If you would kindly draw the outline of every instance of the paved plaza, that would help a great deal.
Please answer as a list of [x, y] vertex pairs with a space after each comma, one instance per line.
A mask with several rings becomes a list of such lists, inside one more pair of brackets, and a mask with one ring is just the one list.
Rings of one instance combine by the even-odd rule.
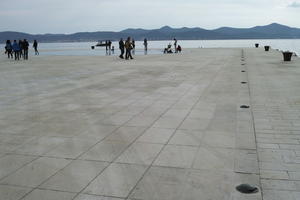
[[[273, 50], [266, 52], [261, 48], [237, 49], [190, 49], [181, 54], [136, 56], [134, 60], [128, 61], [121, 60], [114, 56], [40, 56], [32, 57], [27, 61], [12, 61], [0, 55], [0, 200], [191, 200], [300, 200], [300, 60], [294, 56], [292, 62], [284, 63], [280, 52]], [[239, 184], [250, 184], [259, 188], [259, 192], [252, 194], [242, 194], [235, 189]]]

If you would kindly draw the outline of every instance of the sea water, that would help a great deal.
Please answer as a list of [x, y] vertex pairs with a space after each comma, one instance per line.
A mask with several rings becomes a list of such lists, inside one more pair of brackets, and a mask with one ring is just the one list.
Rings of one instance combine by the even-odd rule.
[[[178, 45], [180, 45], [184, 51], [185, 48], [245, 48], [254, 47], [254, 43], [259, 43], [261, 47], [267, 45], [274, 49], [285, 51], [290, 51], [294, 52], [298, 55], [300, 55], [300, 39], [270, 39], [268, 40], [254, 39], [252, 40], [178, 40]], [[39, 43], [38, 49], [39, 49], [41, 55], [68, 55], [72, 56], [87, 55], [94, 56], [101, 55], [99, 56], [110, 55], [119, 55], [118, 41], [113, 41], [111, 46], [114, 46], [114, 52], [106, 52], [105, 47], [96, 47], [92, 50], [91, 46], [95, 46], [96, 42], [82, 42], [60, 43]], [[174, 41], [170, 40], [168, 41], [148, 41], [148, 50], [147, 54], [162, 54], [164, 49], [169, 44], [173, 45]], [[136, 49], [134, 53], [137, 55], [145, 55], [143, 41], [135, 41]], [[30, 54], [34, 54], [31, 43]], [[4, 44], [0, 44], [0, 48], [4, 50]]]

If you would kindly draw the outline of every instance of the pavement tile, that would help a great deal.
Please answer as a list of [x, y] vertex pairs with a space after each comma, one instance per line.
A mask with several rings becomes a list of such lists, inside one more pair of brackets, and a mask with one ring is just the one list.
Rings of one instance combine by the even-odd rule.
[[101, 173], [101, 175], [96, 178], [84, 191], [84, 193], [89, 194], [109, 196], [120, 197], [126, 197], [136, 184], [146, 170], [145, 166], [136, 165], [120, 164], [113, 163]]

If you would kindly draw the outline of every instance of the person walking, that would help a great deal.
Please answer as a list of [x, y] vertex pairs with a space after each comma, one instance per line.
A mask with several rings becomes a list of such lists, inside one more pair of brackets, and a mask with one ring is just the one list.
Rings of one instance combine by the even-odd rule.
[[5, 49], [8, 55], [9, 56], [7, 57], [12, 59], [13, 57], [12, 51], [13, 49], [12, 48], [11, 41], [9, 40], [6, 41]]
[[130, 57], [130, 59], [134, 59], [133, 58], [131, 54], [131, 51], [133, 47], [132, 46], [131, 39], [132, 38], [128, 37], [125, 43], [125, 47], [126, 51], [125, 58], [127, 61]]
[[38, 44], [37, 40], [34, 40], [33, 45], [33, 47], [35, 51], [35, 55], [39, 55], [39, 53], [37, 49], [38, 48]]
[[124, 59], [124, 53], [125, 45], [122, 37], [119, 42], [119, 48], [121, 52], [121, 53], [119, 57], [122, 59]]
[[14, 52], [15, 60], [19, 60], [19, 59], [20, 55], [19, 57], [20, 51], [21, 50], [19, 45], [15, 39], [14, 42], [12, 46], [12, 48]]
[[147, 51], [148, 49], [148, 43], [146, 37], [144, 40], [144, 44], [143, 42], [144, 46], [144, 50]]
[[28, 54], [29, 44], [27, 40], [25, 38], [23, 42], [24, 55], [23, 56], [24, 60], [28, 60]]

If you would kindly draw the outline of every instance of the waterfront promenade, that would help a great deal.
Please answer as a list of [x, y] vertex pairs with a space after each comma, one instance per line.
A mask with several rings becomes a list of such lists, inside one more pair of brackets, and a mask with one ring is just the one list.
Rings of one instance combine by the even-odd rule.
[[[183, 54], [136, 56], [134, 60], [128, 61], [121, 60], [114, 56], [40, 56], [32, 57], [27, 61], [12, 61], [0, 55], [0, 200], [144, 200], [296, 200], [300, 198], [300, 59], [294, 57], [292, 62], [284, 63], [280, 52], [273, 50], [266, 52], [261, 48], [235, 49], [188, 49]], [[243, 183], [254, 185], [259, 188], [259, 192], [254, 194], [242, 194], [234, 188]]]

